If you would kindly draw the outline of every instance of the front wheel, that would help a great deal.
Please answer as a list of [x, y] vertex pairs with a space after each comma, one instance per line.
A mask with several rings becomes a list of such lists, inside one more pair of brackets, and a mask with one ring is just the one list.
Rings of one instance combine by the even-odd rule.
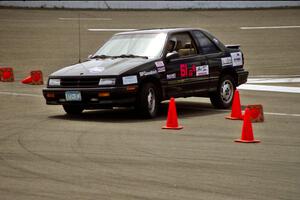
[[152, 83], [147, 83], [143, 85], [138, 95], [137, 100], [136, 108], [144, 117], [148, 118], [152, 118], [156, 116], [158, 111], [159, 101], [159, 95], [157, 87]]
[[69, 115], [77, 115], [81, 114], [84, 109], [83, 108], [79, 106], [69, 105], [63, 105], [63, 108], [65, 112]]
[[226, 76], [222, 76], [219, 82], [219, 84], [216, 92], [211, 93], [210, 96], [211, 103], [212, 103], [214, 107], [223, 109], [231, 107], [233, 99], [233, 97], [235, 89], [235, 83], [233, 77], [229, 75], [224, 75]]

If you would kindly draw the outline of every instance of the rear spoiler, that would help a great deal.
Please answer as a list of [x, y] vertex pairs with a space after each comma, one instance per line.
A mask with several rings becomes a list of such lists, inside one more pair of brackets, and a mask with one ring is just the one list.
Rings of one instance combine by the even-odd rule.
[[240, 44], [228, 44], [230, 45], [225, 45], [226, 48], [233, 49], [240, 49]]

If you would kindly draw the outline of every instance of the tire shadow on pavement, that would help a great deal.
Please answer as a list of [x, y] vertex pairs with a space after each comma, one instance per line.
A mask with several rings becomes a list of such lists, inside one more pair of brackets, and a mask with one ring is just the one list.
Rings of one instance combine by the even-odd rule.
[[[108, 122], [113, 123], [130, 123], [156, 121], [163, 121], [167, 119], [168, 109], [168, 102], [161, 103], [160, 111], [157, 117], [152, 119], [146, 119], [142, 117], [134, 108], [116, 108], [112, 109], [90, 110], [85, 110], [82, 114], [78, 115], [70, 116], [66, 114], [49, 116], [48, 118], [65, 120], [82, 121]], [[182, 119], [198, 117], [204, 117], [210, 115], [214, 115], [222, 113], [226, 113], [230, 111], [226, 110], [221, 110], [213, 108], [211, 104], [207, 103], [189, 102], [180, 101], [176, 103], [177, 112], [178, 118]]]

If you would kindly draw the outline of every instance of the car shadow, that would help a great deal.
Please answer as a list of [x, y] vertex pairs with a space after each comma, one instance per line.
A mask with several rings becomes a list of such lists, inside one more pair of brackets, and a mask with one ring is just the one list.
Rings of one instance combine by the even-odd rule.
[[[159, 113], [157, 117], [153, 119], [148, 119], [142, 118], [136, 110], [132, 108], [116, 108], [112, 109], [92, 110], [85, 110], [82, 114], [74, 116], [70, 116], [66, 114], [49, 116], [49, 118], [56, 119], [64, 120], [81, 121], [88, 121], [116, 123], [131, 123], [142, 122], [146, 120], [149, 121], [161, 121], [167, 119], [168, 109], [168, 102], [163, 102]], [[225, 110], [215, 109], [210, 103], [182, 101], [176, 102], [176, 106], [178, 117], [181, 119], [197, 117], [204, 117], [210, 115], [214, 115], [222, 113], [226, 113], [230, 114], [230, 110]]]

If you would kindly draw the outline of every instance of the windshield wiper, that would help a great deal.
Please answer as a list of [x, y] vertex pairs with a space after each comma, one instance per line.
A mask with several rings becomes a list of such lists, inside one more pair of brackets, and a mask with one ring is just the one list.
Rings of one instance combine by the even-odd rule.
[[146, 56], [142, 56], [130, 54], [124, 54], [117, 56], [113, 56], [113, 58], [141, 58], [148, 59], [148, 57]]
[[102, 59], [110, 58], [113, 56], [103, 55], [95, 55], [90, 58], [95, 59], [99, 58]]

